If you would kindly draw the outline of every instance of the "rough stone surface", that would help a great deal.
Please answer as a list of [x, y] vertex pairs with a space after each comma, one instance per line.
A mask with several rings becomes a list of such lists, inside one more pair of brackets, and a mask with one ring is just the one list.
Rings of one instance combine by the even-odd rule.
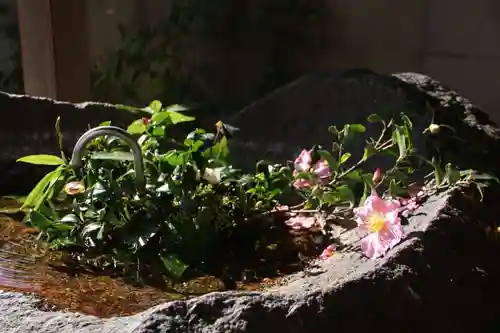
[[[468, 194], [456, 190], [431, 197], [405, 227], [409, 237], [380, 260], [370, 262], [357, 251], [360, 236], [356, 230], [347, 235], [352, 242], [351, 248], [303, 272], [289, 276], [280, 287], [264, 292], [225, 292], [208, 294], [194, 299], [163, 304], [131, 317], [101, 319], [79, 314], [51, 311], [43, 307], [43, 303], [30, 296], [13, 293], [0, 293], [0, 328], [4, 333], [70, 333], [75, 332], [90, 333], [223, 332], [361, 332], [367, 330], [385, 332], [464, 332], [472, 330], [483, 332], [497, 332], [500, 324], [500, 286], [499, 244], [496, 238], [486, 233], [486, 229], [496, 230], [497, 212], [495, 205], [499, 192], [496, 188], [482, 203]], [[462, 167], [470, 167], [487, 171], [500, 171], [500, 161], [493, 152], [499, 149], [499, 131], [489, 118], [466, 100], [428, 77], [416, 74], [400, 74], [392, 77], [379, 75], [366, 71], [353, 71], [345, 73], [324, 73], [307, 77], [290, 84], [244, 110], [228, 121], [241, 128], [236, 154], [253, 159], [266, 149], [271, 152], [267, 157], [278, 160], [292, 157], [296, 150], [318, 143], [329, 144], [331, 139], [325, 132], [328, 125], [363, 121], [368, 114], [408, 110], [413, 112], [416, 126], [426, 126], [429, 121], [419, 118], [427, 103], [435, 109], [437, 122], [452, 125], [468, 141], [444, 140], [445, 151]], [[70, 113], [79, 107], [42, 99], [0, 94], [0, 104], [7, 110], [21, 111], [24, 106], [31, 111], [17, 115], [11, 125], [0, 124], [0, 147], [19, 155], [19, 151], [4, 144], [30, 147], [25, 153], [49, 152], [49, 145], [37, 143], [44, 135], [22, 141], [20, 134], [51, 132], [56, 116], [65, 108], [71, 116], [75, 134], [90, 122], [95, 123], [112, 118], [114, 113], [110, 106], [89, 104], [81, 112]], [[89, 113], [87, 107], [103, 113]]]
[[359, 234], [352, 234], [353, 248], [319, 263], [307, 271], [290, 276], [283, 286], [264, 292], [227, 292], [213, 293], [186, 301], [177, 301], [163, 304], [131, 317], [101, 319], [79, 314], [51, 311], [41, 308], [42, 303], [29, 296], [12, 293], [0, 293], [0, 326], [5, 333], [95, 333], [238, 332], [362, 332], [368, 330], [384, 332], [465, 332], [473, 329], [480, 332], [496, 331], [500, 322], [498, 305], [500, 269], [498, 264], [499, 248], [497, 238], [487, 236], [484, 228], [495, 223], [491, 210], [459, 190], [455, 190], [431, 197], [417, 212], [406, 227], [408, 238], [392, 250], [383, 259], [372, 261], [365, 258], [357, 251]]
[[[330, 71], [306, 76], [281, 88], [225, 120], [241, 129], [233, 142], [233, 149], [236, 153], [243, 149], [244, 154], [236, 154], [237, 162], [244, 166], [254, 165], [255, 160], [266, 158], [281, 163], [296, 156], [300, 150], [320, 143], [329, 150], [332, 142], [332, 136], [327, 130], [329, 125], [343, 126], [348, 123], [366, 123], [366, 118], [374, 112], [386, 118], [394, 113], [403, 111], [411, 117], [415, 127], [415, 141], [424, 154], [427, 148], [420, 133], [430, 124], [432, 116], [427, 110], [427, 104], [435, 110], [436, 123], [443, 123], [455, 128], [457, 135], [451, 135], [446, 129], [438, 136], [447, 159], [451, 159], [462, 168], [473, 168], [477, 170], [500, 170], [500, 161], [490, 153], [500, 149], [500, 130], [489, 118], [469, 101], [430, 77], [414, 73], [396, 74], [392, 76], [377, 74], [367, 70], [354, 70], [343, 72]], [[381, 129], [375, 125], [370, 125], [364, 138], [368, 135], [378, 135]], [[356, 146], [352, 147], [354, 153], [361, 154], [364, 140], [359, 140]], [[466, 143], [456, 137], [466, 138]]]

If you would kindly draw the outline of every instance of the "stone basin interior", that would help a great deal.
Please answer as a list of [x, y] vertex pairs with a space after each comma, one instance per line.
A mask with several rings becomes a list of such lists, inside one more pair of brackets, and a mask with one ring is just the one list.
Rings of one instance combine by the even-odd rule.
[[[164, 285], [139, 285], [129, 283], [121, 277], [97, 273], [79, 266], [69, 265], [64, 252], [52, 251], [36, 240], [36, 232], [21, 222], [23, 217], [18, 210], [19, 204], [17, 200], [4, 196], [0, 201], [0, 290], [21, 292], [33, 294], [43, 299], [50, 308], [69, 310], [101, 317], [123, 316], [135, 314], [156, 305], [170, 301], [191, 298], [210, 292], [227, 290], [226, 286], [221, 280], [211, 276], [203, 276], [179, 282], [169, 282]], [[291, 266], [288, 270], [275, 272], [274, 276], [250, 280], [240, 279], [232, 289], [250, 291], [263, 290], [278, 284], [282, 277], [294, 270]]]

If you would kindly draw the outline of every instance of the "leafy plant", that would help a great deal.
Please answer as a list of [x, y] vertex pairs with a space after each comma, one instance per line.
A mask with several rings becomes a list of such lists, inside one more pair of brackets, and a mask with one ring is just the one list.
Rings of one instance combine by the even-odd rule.
[[175, 277], [180, 277], [187, 267], [203, 270], [208, 262], [219, 255], [223, 243], [240, 224], [266, 214], [276, 205], [278, 199], [291, 180], [291, 169], [259, 163], [255, 174], [245, 174], [227, 164], [228, 151], [226, 132], [227, 125], [219, 123], [216, 133], [208, 133], [201, 129], [195, 129], [182, 141], [167, 135], [169, 128], [178, 124], [195, 120], [184, 113], [185, 109], [177, 105], [163, 107], [160, 102], [154, 101], [145, 109], [152, 117], [135, 120], [128, 128], [128, 132], [137, 136], [143, 155], [147, 183], [145, 192], [137, 191], [132, 163], [133, 158], [125, 144], [116, 137], [106, 136], [94, 139], [88, 147], [90, 154], [85, 158], [82, 170], [73, 170], [65, 161], [65, 156], [35, 155], [19, 158], [19, 162], [58, 166], [45, 176], [27, 197], [21, 209], [30, 209], [25, 222], [38, 229], [55, 248], [69, 248], [77, 252], [79, 258], [98, 266], [150, 271], [162, 266], [163, 271]]
[[[96, 138], [88, 146], [89, 154], [85, 156], [83, 168], [76, 170], [70, 167], [62, 150], [62, 138], [58, 119], [55, 127], [62, 156], [36, 155], [19, 158], [20, 162], [49, 165], [57, 167], [41, 180], [24, 201], [22, 208], [27, 211], [26, 223], [40, 230], [40, 234], [55, 248], [62, 248], [73, 253], [76, 259], [100, 268], [120, 269], [130, 275], [144, 276], [161, 273], [177, 279], [187, 274], [223, 270], [228, 262], [241, 262], [243, 258], [254, 258], [261, 265], [260, 259], [285, 243], [279, 231], [283, 224], [275, 216], [291, 210], [298, 214], [325, 211], [335, 216], [352, 216], [355, 206], [362, 205], [367, 197], [382, 200], [373, 193], [382, 192], [386, 198], [409, 196], [412, 176], [416, 170], [429, 172], [424, 180], [426, 191], [437, 191], [461, 184], [476, 184], [479, 190], [496, 178], [471, 171], [457, 171], [450, 162], [442, 162], [438, 156], [421, 156], [413, 144], [413, 124], [403, 112], [386, 121], [373, 114], [366, 120], [381, 128], [379, 137], [367, 139], [363, 153], [358, 161], [352, 162], [354, 154], [346, 150], [349, 142], [367, 130], [364, 124], [347, 124], [340, 128], [331, 125], [328, 129], [335, 139], [330, 150], [317, 146], [303, 152], [295, 161], [294, 170], [287, 166], [258, 161], [254, 173], [246, 174], [228, 164], [229, 149], [228, 142], [237, 129], [221, 122], [216, 123], [214, 134], [197, 127], [184, 138], [171, 135], [173, 126], [194, 121], [180, 105], [165, 106], [154, 100], [144, 111], [151, 116], [136, 120], [128, 126], [128, 132], [137, 137], [145, 167], [146, 189], [137, 188], [132, 156], [127, 145], [119, 138], [108, 136]], [[393, 166], [382, 172], [378, 169], [374, 173], [366, 170], [367, 163], [376, 155], [384, 155], [393, 159]], [[303, 198], [303, 203], [287, 209], [297, 195]]]

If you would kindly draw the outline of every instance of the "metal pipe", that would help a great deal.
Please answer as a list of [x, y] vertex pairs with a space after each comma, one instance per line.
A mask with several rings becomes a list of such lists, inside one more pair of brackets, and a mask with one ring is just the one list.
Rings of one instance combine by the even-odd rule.
[[136, 177], [137, 190], [142, 191], [145, 189], [145, 185], [144, 166], [141, 149], [136, 140], [133, 136], [123, 129], [115, 126], [101, 126], [89, 130], [82, 135], [78, 140], [73, 150], [72, 157], [69, 165], [74, 168], [81, 168], [83, 165], [83, 157], [87, 144], [94, 139], [101, 136], [108, 135], [114, 136], [124, 140], [126, 144], [130, 147], [134, 158], [134, 166]]

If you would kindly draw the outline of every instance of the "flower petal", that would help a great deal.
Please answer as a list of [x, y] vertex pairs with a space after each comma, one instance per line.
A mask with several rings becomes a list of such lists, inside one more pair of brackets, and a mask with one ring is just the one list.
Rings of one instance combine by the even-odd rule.
[[371, 233], [361, 240], [361, 247], [362, 251], [367, 257], [371, 259], [375, 259], [384, 255], [387, 250], [387, 248], [384, 244], [380, 242], [380, 239], [378, 233]]
[[296, 159], [294, 162], [295, 168], [297, 170], [301, 172], [308, 170], [312, 161], [312, 157], [310, 151], [308, 151], [304, 149]]

